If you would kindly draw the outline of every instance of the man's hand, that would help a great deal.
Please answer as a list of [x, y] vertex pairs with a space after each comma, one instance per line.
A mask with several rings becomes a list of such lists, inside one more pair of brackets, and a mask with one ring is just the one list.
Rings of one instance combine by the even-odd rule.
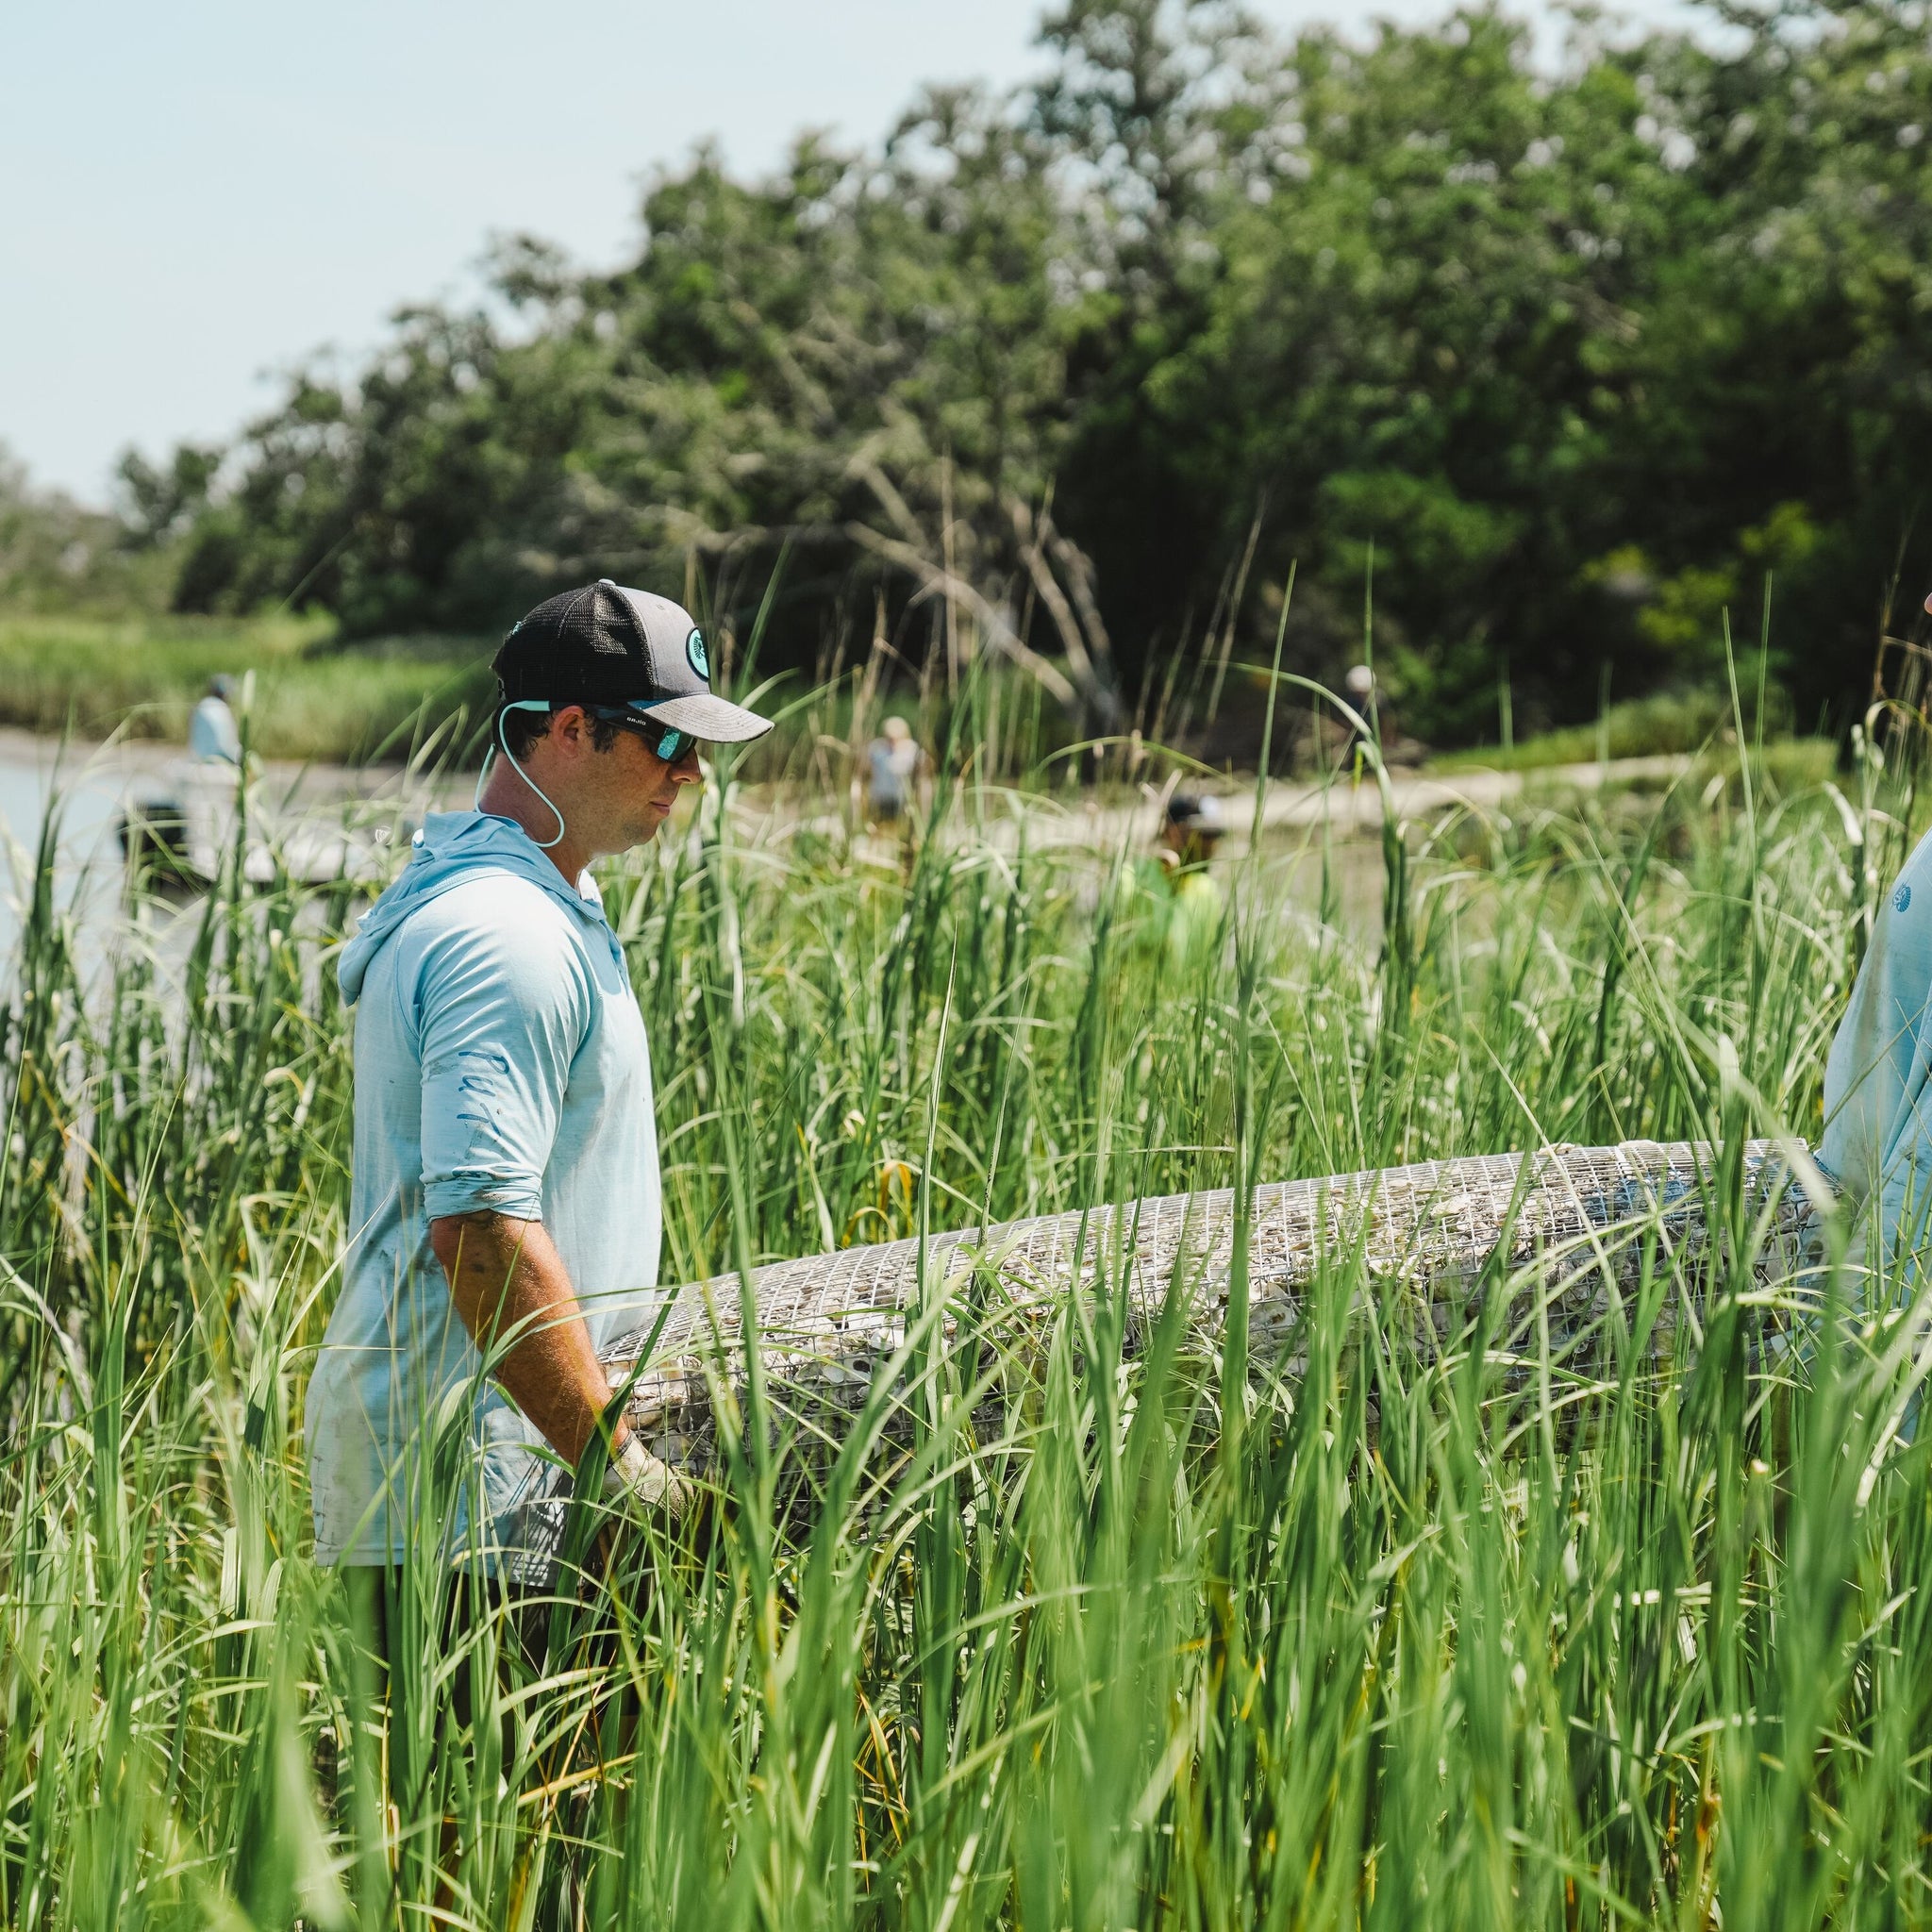
[[[613, 1395], [592, 1346], [567, 1272], [541, 1223], [481, 1212], [432, 1220], [430, 1241], [450, 1280], [452, 1300], [478, 1349], [489, 1357], [503, 1340], [512, 1342], [493, 1371], [521, 1410], [566, 1461], [576, 1467]], [[612, 1446], [614, 1457], [630, 1441], [627, 1426], [620, 1421]]]
[[658, 1457], [646, 1451], [635, 1434], [626, 1434], [607, 1470], [604, 1484], [605, 1501], [668, 1523], [679, 1523], [691, 1513], [698, 1497], [694, 1486]]

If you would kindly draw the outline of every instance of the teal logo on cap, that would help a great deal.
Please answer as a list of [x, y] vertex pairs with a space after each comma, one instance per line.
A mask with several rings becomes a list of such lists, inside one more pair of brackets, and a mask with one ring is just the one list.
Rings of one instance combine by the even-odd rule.
[[693, 627], [687, 641], [686, 650], [689, 662], [699, 676], [708, 682], [709, 673], [708, 651], [701, 630]]

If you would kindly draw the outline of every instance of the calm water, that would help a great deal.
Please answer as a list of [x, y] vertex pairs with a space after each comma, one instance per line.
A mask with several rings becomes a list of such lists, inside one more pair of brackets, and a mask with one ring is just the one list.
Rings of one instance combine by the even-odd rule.
[[63, 898], [88, 917], [98, 918], [104, 906], [110, 906], [120, 874], [119, 818], [126, 799], [148, 788], [162, 789], [170, 764], [180, 755], [166, 746], [73, 746], [23, 732], [0, 729], [0, 961], [9, 958], [19, 927], [19, 902], [31, 884], [31, 869], [50, 801], [58, 791], [60, 804], [58, 882]]
[[[27, 733], [0, 729], [0, 982], [9, 974], [20, 908], [50, 798], [60, 799], [58, 891], [80, 920], [83, 939], [105, 942], [113, 922], [122, 874], [119, 823], [129, 801], [182, 794], [186, 768], [180, 748], [150, 743], [69, 746]], [[268, 767], [256, 792], [291, 861], [306, 847], [323, 874], [334, 874], [330, 850], [341, 848], [344, 801], [359, 800], [358, 870], [386, 877], [394, 859], [370, 851], [365, 841], [405, 839], [425, 810], [467, 804], [472, 780], [465, 776], [435, 785], [391, 771], [355, 772], [335, 767]], [[1368, 930], [1379, 916], [1381, 860], [1372, 841], [1345, 834], [1332, 852], [1342, 924]], [[1274, 827], [1272, 806], [1268, 840], [1272, 858], [1286, 865], [1288, 895], [1311, 909], [1320, 895], [1321, 864], [1310, 830]], [[1145, 829], [1106, 817], [1105, 823], [1042, 823], [1032, 829], [1035, 842], [1093, 844], [1106, 850]], [[180, 903], [186, 914], [198, 903], [187, 894]], [[1243, 841], [1230, 838], [1231, 859]]]
[[[79, 921], [83, 942], [105, 942], [116, 911], [123, 870], [119, 835], [121, 818], [130, 802], [201, 794], [212, 819], [196, 820], [225, 844], [233, 808], [225, 775], [195, 779], [177, 747], [162, 745], [74, 746], [18, 731], [0, 730], [0, 980], [8, 974], [35, 856], [51, 800], [58, 799], [57, 891]], [[291, 868], [330, 877], [344, 864], [359, 875], [387, 876], [394, 862], [384, 847], [407, 837], [425, 810], [445, 804], [424, 781], [389, 771], [356, 772], [331, 767], [269, 766], [253, 789], [251, 811], [270, 826]], [[192, 913], [197, 897], [186, 893], [179, 904]]]

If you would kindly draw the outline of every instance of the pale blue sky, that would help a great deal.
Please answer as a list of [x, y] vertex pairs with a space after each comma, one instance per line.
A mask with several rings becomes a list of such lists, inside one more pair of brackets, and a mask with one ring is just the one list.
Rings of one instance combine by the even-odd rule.
[[[490, 233], [528, 228], [590, 261], [615, 259], [631, 234], [640, 178], [713, 135], [739, 168], [768, 167], [798, 128], [816, 125], [856, 141], [882, 134], [923, 81], [979, 77], [1008, 85], [1037, 70], [1039, 0], [840, 0], [816, 7], [742, 0], [674, 7], [661, 0], [337, 0], [328, 9], [242, 0], [48, 0], [6, 8], [0, 53], [0, 437], [40, 480], [102, 498], [115, 454], [130, 441], [158, 453], [181, 437], [221, 439], [275, 396], [275, 375], [323, 343], [365, 347], [399, 302], [460, 291]], [[1254, 0], [1258, 12], [1283, 25], [1317, 17], [1362, 25], [1370, 13], [1310, 0]], [[1373, 12], [1420, 20], [1446, 11], [1446, 0], [1384, 0]], [[1678, 0], [1632, 0], [1646, 18], [1684, 18]]]

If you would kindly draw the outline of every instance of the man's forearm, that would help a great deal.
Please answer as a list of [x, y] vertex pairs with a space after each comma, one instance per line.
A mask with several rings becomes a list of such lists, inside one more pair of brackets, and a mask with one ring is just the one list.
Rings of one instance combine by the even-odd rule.
[[[449, 1278], [453, 1301], [468, 1331], [487, 1358], [507, 1340], [509, 1343], [493, 1372], [525, 1416], [568, 1462], [577, 1463], [612, 1392], [592, 1346], [569, 1274], [541, 1223], [485, 1212], [437, 1219], [430, 1224], [431, 1243]], [[616, 1433], [620, 1441], [626, 1431], [620, 1422]]]

